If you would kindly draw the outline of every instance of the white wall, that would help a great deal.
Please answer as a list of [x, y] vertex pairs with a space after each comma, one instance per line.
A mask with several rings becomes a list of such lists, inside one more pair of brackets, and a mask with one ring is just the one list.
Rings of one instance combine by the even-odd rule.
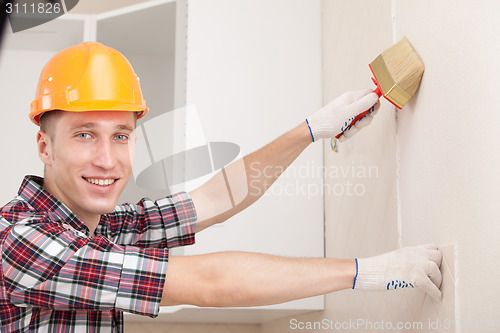
[[[363, 196], [356, 200], [328, 198], [333, 205], [326, 205], [327, 247], [328, 256], [363, 256], [376, 254], [391, 247], [406, 246], [432, 242], [439, 245], [444, 256], [441, 268], [443, 300], [435, 302], [419, 289], [384, 293], [358, 293], [347, 291], [327, 296], [327, 309], [320, 314], [297, 317], [300, 322], [312, 322], [327, 319], [339, 324], [360, 320], [374, 324], [401, 322], [409, 327], [401, 332], [500, 332], [500, 321], [497, 255], [500, 251], [500, 231], [498, 203], [500, 199], [500, 141], [498, 133], [500, 114], [494, 97], [500, 84], [500, 68], [497, 63], [500, 52], [500, 26], [498, 22], [499, 1], [438, 1], [382, 0], [376, 1], [322, 0], [323, 19], [324, 91], [350, 89], [353, 83], [364, 85], [370, 72], [361, 70], [379, 53], [406, 34], [427, 66], [418, 94], [401, 110], [397, 111], [385, 101], [373, 124], [357, 136], [347, 145], [341, 145], [339, 156], [331, 157], [325, 152], [326, 166], [346, 165], [346, 161], [356, 158], [355, 165], [382, 152], [374, 163], [379, 166], [380, 175], [374, 184], [366, 183], [375, 195], [369, 206]], [[262, 332], [292, 332], [287, 319], [264, 324]], [[344, 332], [390, 331], [360, 326], [351, 330], [348, 325]], [[390, 192], [383, 188], [393, 180], [396, 186]], [[387, 207], [384, 214], [379, 214], [377, 208]]]
[[418, 96], [398, 115], [398, 139], [400, 143], [401, 183], [402, 238], [405, 245], [431, 241], [441, 244], [454, 244], [457, 250], [456, 267], [458, 286], [456, 303], [458, 319], [464, 323], [462, 332], [500, 332], [499, 283], [500, 269], [497, 264], [500, 251], [500, 212], [498, 203], [500, 199], [500, 134], [500, 115], [496, 99], [500, 85], [500, 67], [498, 63], [500, 51], [500, 27], [499, 23], [500, 1], [411, 1], [396, 1], [396, 15], [395, 30], [398, 37], [406, 34], [418, 51], [427, 66]]
[[[321, 107], [321, 47], [320, 2], [308, 0], [293, 1], [283, 0], [246, 0], [242, 1], [222, 0], [189, 0], [188, 7], [187, 103], [196, 105], [207, 142], [224, 141], [239, 144], [244, 155], [253, 152], [304, 121], [307, 116]], [[226, 250], [244, 250], [292, 256], [323, 256], [323, 200], [320, 191], [311, 194], [300, 190], [300, 186], [310, 184], [320, 190], [322, 182], [322, 172], [312, 174], [310, 166], [314, 165], [320, 168], [322, 164], [321, 145], [312, 145], [291, 165], [292, 170], [306, 169], [304, 176], [281, 177], [259, 201], [224, 224], [202, 233], [197, 238], [197, 245], [186, 249], [187, 253], [208, 252]], [[284, 194], [285, 189], [297, 189]]]
[[0, 59], [0, 98], [1, 102], [0, 109], [2, 129], [0, 133], [0, 149], [2, 158], [1, 167], [2, 178], [1, 182], [0, 201], [3, 205], [14, 198], [23, 178], [27, 174], [43, 175], [43, 165], [38, 158], [36, 142], [36, 134], [39, 128], [29, 121], [30, 104], [34, 98], [40, 72], [45, 64], [55, 53], [46, 51], [28, 53], [20, 50], [3, 50]]

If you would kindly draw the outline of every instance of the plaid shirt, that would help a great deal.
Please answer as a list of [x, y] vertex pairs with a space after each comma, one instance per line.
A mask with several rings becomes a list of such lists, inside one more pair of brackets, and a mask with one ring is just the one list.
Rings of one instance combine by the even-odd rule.
[[24, 180], [17, 197], [0, 210], [0, 268], [0, 332], [11, 332], [123, 332], [123, 311], [154, 317], [158, 315], [168, 262], [168, 248], [193, 244], [194, 238], [196, 215], [193, 203], [187, 193], [179, 193], [154, 202], [144, 198], [136, 205], [127, 204], [116, 207], [113, 212], [103, 215], [93, 237], [89, 237], [89, 229], [67, 207], [42, 188], [43, 178], [28, 176]]

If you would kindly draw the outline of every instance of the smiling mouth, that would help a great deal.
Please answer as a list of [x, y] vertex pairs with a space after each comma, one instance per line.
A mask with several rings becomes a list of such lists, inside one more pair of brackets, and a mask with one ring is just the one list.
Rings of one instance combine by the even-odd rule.
[[81, 177], [89, 183], [100, 186], [108, 186], [112, 184], [119, 179], [96, 179]]

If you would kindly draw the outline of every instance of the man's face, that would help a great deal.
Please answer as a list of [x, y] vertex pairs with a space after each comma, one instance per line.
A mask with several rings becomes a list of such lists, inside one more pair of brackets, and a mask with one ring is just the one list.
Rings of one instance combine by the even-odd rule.
[[131, 174], [136, 137], [134, 132], [135, 124], [135, 116], [133, 112], [101, 111], [93, 112], [63, 112], [54, 120], [53, 133], [49, 136], [43, 132], [39, 132], [38, 139], [39, 153], [42, 160], [45, 164], [45, 182], [44, 187], [66, 205], [81, 219], [94, 218], [99, 215], [111, 212], [117, 203], [120, 195], [127, 183]]

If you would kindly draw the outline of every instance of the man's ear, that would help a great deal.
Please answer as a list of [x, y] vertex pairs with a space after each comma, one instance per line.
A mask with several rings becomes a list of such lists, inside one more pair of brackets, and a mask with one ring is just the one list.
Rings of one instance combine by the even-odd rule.
[[38, 152], [40, 159], [45, 165], [50, 165], [52, 160], [51, 155], [51, 142], [50, 138], [47, 133], [43, 132], [44, 131], [39, 130], [37, 134], [37, 138]]

